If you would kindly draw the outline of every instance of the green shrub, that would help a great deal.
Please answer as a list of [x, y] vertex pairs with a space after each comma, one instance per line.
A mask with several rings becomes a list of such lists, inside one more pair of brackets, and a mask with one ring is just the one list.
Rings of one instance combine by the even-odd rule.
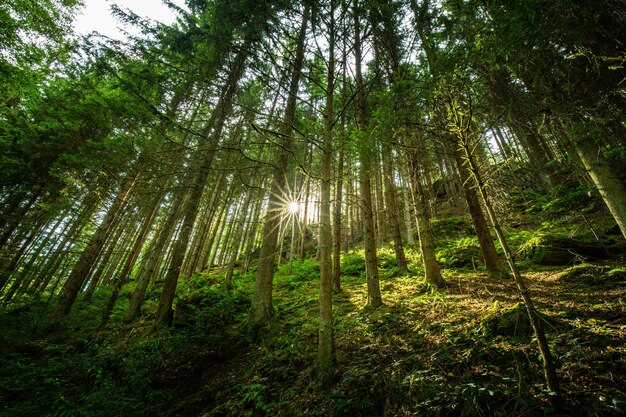
[[431, 223], [434, 235], [436, 236], [457, 237], [461, 237], [475, 235], [474, 230], [470, 219], [463, 217], [449, 217], [451, 218], [439, 219], [433, 219]]
[[467, 237], [459, 239], [446, 241], [444, 244], [437, 249], [437, 259], [444, 267], [448, 268], [469, 267], [476, 268], [482, 261], [482, 253], [476, 237]]
[[532, 329], [529, 317], [525, 307], [522, 303], [517, 303], [512, 307], [504, 309], [500, 309], [494, 305], [494, 311], [487, 316], [480, 322], [478, 330], [482, 334], [486, 336], [494, 336], [501, 335], [508, 336], [527, 335], [532, 334]]
[[341, 271], [342, 275], [359, 277], [360, 276], [365, 276], [366, 267], [364, 255], [362, 252], [350, 252], [342, 257], [341, 264]]
[[541, 203], [541, 211], [551, 214], [560, 214], [573, 211], [574, 210], [583, 210], [588, 208], [595, 202], [599, 202], [599, 196], [593, 192], [585, 185], [580, 185], [574, 188], [568, 188], [561, 190], [561, 193], [554, 198]]
[[622, 282], [626, 281], [626, 269], [622, 268], [615, 268], [608, 266], [592, 265], [594, 264], [583, 263], [583, 264], [572, 266], [559, 274], [559, 280], [566, 282], [590, 285], [604, 284]]

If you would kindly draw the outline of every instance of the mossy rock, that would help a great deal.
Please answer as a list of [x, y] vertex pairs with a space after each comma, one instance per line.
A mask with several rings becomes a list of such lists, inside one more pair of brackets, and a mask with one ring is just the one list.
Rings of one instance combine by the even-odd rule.
[[482, 253], [480, 247], [475, 245], [468, 245], [466, 246], [450, 247], [444, 248], [438, 251], [438, 260], [443, 263], [444, 266], [450, 268], [474, 267], [482, 262]]
[[436, 219], [432, 221], [433, 233], [437, 236], [455, 236], [459, 237], [466, 236], [471, 236], [475, 235], [472, 223], [469, 218], [461, 217], [451, 217], [444, 219]]
[[154, 317], [156, 314], [158, 307], [158, 302], [153, 300], [147, 299], [149, 300], [146, 300], [142, 303], [140, 311], [143, 316]]
[[517, 303], [513, 307], [504, 309], [498, 309], [487, 316], [481, 321], [478, 327], [479, 332], [486, 336], [490, 336], [494, 337], [499, 335], [506, 336], [515, 336], [528, 335], [532, 334], [532, 327], [525, 306], [521, 303]]
[[621, 236], [622, 234], [619, 225], [615, 224], [609, 228], [603, 233], [607, 236]]
[[571, 267], [559, 274], [559, 280], [564, 282], [591, 285], [609, 284], [626, 281], [626, 269], [622, 268], [616, 268], [608, 266], [594, 265], [586, 263]]
[[600, 242], [584, 242], [568, 238], [553, 236], [544, 236], [540, 239], [535, 239], [530, 245], [526, 245], [522, 253], [524, 258], [529, 260], [536, 264], [550, 266], [568, 265], [580, 260], [589, 261], [599, 260], [608, 258], [610, 254]]
[[359, 254], [353, 253], [342, 257], [341, 266], [341, 274], [349, 276], [357, 276], [364, 275], [366, 269], [365, 258]]
[[451, 261], [450, 266], [455, 267], [472, 267], [481, 262], [482, 260], [482, 253], [480, 247], [476, 246], [467, 246], [459, 249], [453, 258], [452, 263]]

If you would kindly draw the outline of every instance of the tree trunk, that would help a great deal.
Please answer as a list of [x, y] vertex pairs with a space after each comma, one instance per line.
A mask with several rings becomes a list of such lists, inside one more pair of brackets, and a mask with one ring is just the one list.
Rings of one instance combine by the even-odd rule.
[[[560, 402], [560, 386], [556, 370], [556, 363], [551, 353], [539, 313], [536, 309], [529, 291], [513, 259], [513, 255], [509, 247], [503, 232], [499, 224], [497, 217], [488, 197], [485, 186], [481, 178], [479, 170], [472, 153], [472, 149], [469, 138], [465, 137], [459, 144], [463, 152], [463, 159], [471, 172], [500, 243], [527, 311], [537, 342], [543, 361], [543, 367], [547, 388], [556, 394], [556, 402]], [[457, 122], [457, 126], [464, 126], [458, 123], [458, 120], [453, 119], [452, 123]]]
[[58, 319], [68, 314], [83, 284], [95, 262], [117, 216], [129, 198], [139, 176], [140, 169], [137, 167], [133, 177], [126, 179], [122, 188], [108, 210], [103, 220], [85, 248], [67, 280], [54, 313], [54, 317]]
[[335, 364], [335, 356], [332, 317], [332, 294], [333, 284], [331, 252], [332, 248], [331, 219], [331, 181], [333, 142], [332, 132], [334, 119], [333, 107], [334, 89], [334, 78], [335, 64], [334, 53], [335, 39], [334, 0], [331, 0], [329, 15], [329, 55], [328, 64], [325, 118], [326, 126], [322, 149], [322, 176], [320, 197], [321, 201], [320, 208], [320, 235], [319, 239], [320, 255], [320, 305], [318, 351], [316, 365], [319, 381], [328, 382]]
[[31, 283], [25, 279], [38, 260], [42, 252], [52, 238], [55, 231], [67, 214], [68, 210], [67, 210], [62, 214], [60, 215], [55, 223], [49, 227], [49, 232], [42, 237], [41, 241], [37, 242], [37, 248], [34, 253], [30, 254], [30, 258], [26, 264], [21, 266], [21, 272], [15, 277], [12, 285], [4, 296], [3, 303], [7, 304], [20, 289], [26, 289]]
[[463, 149], [455, 149], [459, 146], [451, 144], [452, 149], [459, 173], [462, 175], [461, 180], [464, 193], [469, 211], [480, 246], [487, 271], [493, 278], [507, 278], [508, 276], [502, 265], [502, 260], [497, 252], [479, 201], [479, 197], [474, 186], [469, 168], [463, 164], [461, 153]]
[[420, 248], [425, 270], [425, 281], [439, 288], [445, 286], [436, 257], [434, 239], [430, 225], [430, 220], [426, 209], [427, 205], [425, 201], [426, 197], [423, 190], [419, 172], [419, 157], [417, 153], [410, 153], [407, 155], [408, 169], [412, 191], [414, 206], [414, 210], [417, 222], [417, 228]]
[[409, 199], [408, 190], [407, 192], [407, 187], [403, 179], [403, 187], [402, 187], [404, 206], [404, 217], [407, 233], [407, 244], [412, 247], [415, 244], [413, 230]]
[[[366, 266], [366, 273], [368, 296], [367, 305], [375, 309], [383, 304], [379, 280], [377, 261], [376, 234], [373, 213], [371, 182], [371, 170], [373, 162], [365, 143], [360, 143], [360, 161], [359, 178], [361, 191], [363, 224], [364, 230], [364, 243]], [[353, 0], [355, 66], [356, 96], [356, 107], [357, 128], [362, 132], [366, 125], [367, 116], [365, 112], [365, 93], [362, 72], [362, 52], [361, 31], [360, 12], [358, 2]]]
[[130, 276], [131, 270], [139, 254], [158, 211], [161, 201], [161, 197], [160, 195], [155, 199], [153, 200], [151, 209], [147, 216], [146, 215], [136, 238], [122, 270], [117, 278], [111, 295], [104, 310], [102, 318], [102, 325], [106, 324], [112, 312], [122, 287], [127, 283]]
[[617, 223], [624, 238], [626, 238], [626, 188], [620, 179], [619, 175], [604, 157], [600, 148], [589, 138], [582, 138], [575, 143], [576, 150], [588, 173], [592, 179], [606, 205]]
[[83, 297], [83, 301], [90, 301], [97, 286], [101, 281], [102, 276], [115, 264], [114, 252], [118, 247], [120, 242], [125, 237], [126, 229], [130, 222], [130, 218], [126, 218], [123, 222], [119, 220], [123, 217], [119, 215], [112, 225], [108, 236], [103, 244], [98, 258], [94, 263], [93, 267], [89, 275], [85, 279], [81, 289], [84, 293]]
[[292, 131], [295, 119], [296, 101], [304, 58], [305, 40], [309, 15], [309, 6], [308, 3], [305, 7], [297, 42], [295, 58], [283, 122], [281, 128], [281, 135], [283, 148], [280, 152], [274, 173], [268, 203], [265, 223], [263, 228], [262, 243], [255, 281], [255, 290], [248, 318], [249, 323], [253, 326], [257, 326], [270, 319], [274, 314], [272, 302], [272, 292], [273, 278], [276, 268], [276, 250], [279, 228], [280, 213], [283, 209], [284, 189], [289, 158], [290, 142], [288, 138]]
[[231, 68], [224, 88], [210, 121], [207, 123], [206, 134], [212, 129], [199, 161], [199, 168], [191, 183], [192, 187], [183, 216], [183, 223], [178, 237], [172, 249], [171, 259], [166, 278], [159, 302], [153, 328], [171, 325], [173, 317], [173, 302], [179, 277], [192, 230], [195, 223], [199, 207], [210, 172], [210, 170], [226, 119], [231, 112], [233, 100], [239, 81], [243, 75], [248, 54], [249, 38], [245, 43], [235, 59]]
[[395, 255], [398, 268], [404, 273], [408, 273], [408, 268], [403, 245], [400, 227], [399, 210], [397, 200], [397, 193], [395, 184], [393, 179], [392, 156], [392, 149], [390, 144], [383, 147], [383, 166], [386, 204], [388, 209], [388, 216], [392, 238], [393, 238]]
[[164, 222], [158, 234], [150, 244], [144, 255], [139, 271], [136, 288], [131, 297], [129, 302], [129, 306], [124, 317], [125, 322], [130, 323], [136, 318], [139, 313], [149, 284], [155, 274], [162, 256], [166, 249], [168, 243], [175, 231], [176, 222], [179, 218], [180, 209], [184, 204], [186, 198], [182, 195], [173, 194], [175, 197]]

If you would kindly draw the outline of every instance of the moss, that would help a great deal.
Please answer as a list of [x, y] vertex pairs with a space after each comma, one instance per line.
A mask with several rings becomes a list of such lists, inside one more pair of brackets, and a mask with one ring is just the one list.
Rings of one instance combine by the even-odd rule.
[[146, 300], [142, 303], [141, 308], [141, 314], [147, 316], [154, 317], [158, 308], [158, 302], [153, 300]]
[[529, 260], [536, 264], [541, 265], [553, 266], [562, 265], [571, 265], [572, 263], [590, 260], [606, 259], [610, 255], [606, 248], [599, 242], [585, 242], [560, 236], [538, 233], [526, 241], [520, 249], [524, 258]]
[[515, 336], [532, 334], [532, 327], [525, 306], [521, 303], [517, 303], [513, 307], [499, 310], [498, 305], [494, 306], [494, 311], [484, 318], [479, 325], [479, 332], [486, 336], [496, 336], [500, 335], [507, 336]]
[[559, 274], [559, 280], [565, 282], [592, 285], [614, 283], [626, 281], [626, 269], [622, 268], [614, 268], [607, 266], [596, 265], [586, 263], [570, 267]]
[[476, 266], [482, 263], [482, 253], [476, 237], [450, 240], [441, 245], [437, 252], [438, 261], [446, 268], [461, 268], [465, 267], [476, 268]]
[[435, 236], [456, 236], [461, 237], [475, 235], [470, 218], [461, 217], [449, 217], [451, 218], [437, 219], [433, 219], [432, 224], [433, 232]]

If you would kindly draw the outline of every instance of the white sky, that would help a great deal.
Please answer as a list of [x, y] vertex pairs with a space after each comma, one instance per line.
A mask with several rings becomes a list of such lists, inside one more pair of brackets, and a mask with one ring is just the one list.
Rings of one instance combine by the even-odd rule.
[[[97, 31], [109, 37], [120, 39], [124, 37], [118, 29], [122, 24], [111, 15], [110, 6], [113, 2], [123, 9], [129, 9], [138, 15], [165, 23], [172, 23], [175, 19], [175, 12], [171, 11], [168, 7], [162, 4], [161, 0], [84, 0], [85, 6], [80, 15], [76, 16], [74, 23], [75, 29], [78, 35], [82, 35]], [[184, 0], [176, 0], [173, 2], [184, 8]], [[132, 33], [137, 33], [127, 27], [125, 29]]]

